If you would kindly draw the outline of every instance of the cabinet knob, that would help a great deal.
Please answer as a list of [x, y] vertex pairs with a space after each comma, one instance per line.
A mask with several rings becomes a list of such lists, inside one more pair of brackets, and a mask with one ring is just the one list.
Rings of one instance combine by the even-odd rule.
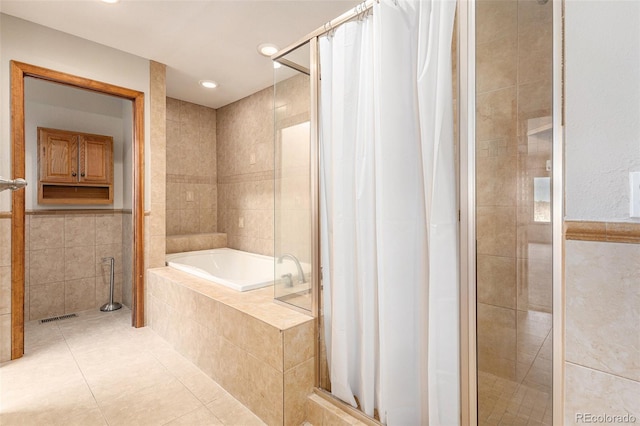
[[72, 176], [74, 177], [77, 176], [76, 172], [72, 172]]
[[81, 174], [81, 177], [85, 177], [85, 173], [83, 171]]

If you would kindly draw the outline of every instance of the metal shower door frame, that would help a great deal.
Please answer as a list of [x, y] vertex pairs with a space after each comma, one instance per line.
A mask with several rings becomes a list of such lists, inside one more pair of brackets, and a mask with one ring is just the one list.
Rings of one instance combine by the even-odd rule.
[[[477, 382], [477, 349], [476, 284], [477, 280], [476, 257], [476, 185], [475, 124], [476, 101], [475, 90], [476, 72], [475, 65], [476, 25], [475, 18], [476, 0], [458, 0], [458, 116], [459, 144], [460, 260], [460, 319], [461, 425], [478, 425]], [[552, 93], [552, 118], [553, 126], [552, 169], [552, 291], [553, 297], [552, 312], [553, 316], [552, 331], [553, 338], [552, 385], [552, 425], [561, 426], [564, 420], [564, 329], [565, 307], [563, 226], [564, 212], [564, 89], [563, 81], [564, 51], [563, 27], [564, 0], [552, 0], [553, 16]]]

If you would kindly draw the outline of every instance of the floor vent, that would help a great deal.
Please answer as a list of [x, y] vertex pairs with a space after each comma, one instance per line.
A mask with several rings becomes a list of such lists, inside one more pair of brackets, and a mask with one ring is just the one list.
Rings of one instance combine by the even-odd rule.
[[68, 314], [66, 315], [58, 316], [44, 319], [40, 320], [41, 325], [42, 324], [54, 321], [62, 320], [72, 318], [77, 317], [77, 314]]

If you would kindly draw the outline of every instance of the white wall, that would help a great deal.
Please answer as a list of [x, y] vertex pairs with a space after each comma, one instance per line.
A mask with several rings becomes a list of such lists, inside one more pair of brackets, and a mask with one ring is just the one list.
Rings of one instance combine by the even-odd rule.
[[[26, 210], [61, 208], [69, 209], [78, 208], [87, 208], [87, 205], [38, 205], [37, 200], [37, 177], [38, 173], [37, 142], [37, 127], [44, 127], [104, 135], [113, 136], [114, 184], [114, 202], [110, 205], [97, 205], [90, 208], [123, 209], [123, 161], [125, 128], [130, 131], [133, 118], [129, 115], [126, 125], [123, 116], [124, 105], [133, 103], [130, 101], [31, 78], [25, 78], [25, 146], [26, 178], [29, 183], [26, 193]], [[131, 145], [131, 136], [126, 140]], [[131, 184], [130, 176], [127, 183]], [[132, 208], [130, 202], [128, 208]]]
[[123, 173], [123, 191], [122, 195], [123, 209], [131, 210], [133, 203], [133, 147], [133, 102], [124, 102], [122, 111], [123, 129], [123, 157], [122, 161]]
[[640, 171], [640, 1], [599, 1], [567, 0], [565, 12], [566, 54], [566, 219], [595, 220], [629, 219], [629, 171]]
[[[149, 163], [150, 154], [149, 85], [149, 60], [139, 57], [35, 24], [6, 15], [0, 14], [0, 78], [1, 93], [0, 106], [0, 176], [11, 177], [10, 148], [10, 84], [9, 61], [15, 60], [140, 91], [145, 93], [145, 181], [145, 205], [148, 210], [150, 206], [150, 175]], [[6, 191], [0, 194], [0, 211], [10, 210], [10, 194]]]

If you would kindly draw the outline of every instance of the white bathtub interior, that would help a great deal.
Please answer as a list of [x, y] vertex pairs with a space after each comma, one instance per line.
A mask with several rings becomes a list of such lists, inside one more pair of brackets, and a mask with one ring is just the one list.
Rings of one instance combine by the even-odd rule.
[[[261, 288], [274, 284], [274, 273], [275, 261], [274, 257], [240, 251], [228, 248], [213, 249], [171, 254], [166, 256], [166, 262], [168, 266], [199, 277], [228, 287], [238, 291], [246, 291]], [[306, 277], [307, 283], [298, 283], [298, 271], [294, 262], [284, 259], [278, 270], [279, 274], [291, 274], [292, 280], [291, 292], [297, 292], [309, 290], [309, 273], [311, 269], [309, 264], [301, 264]]]

